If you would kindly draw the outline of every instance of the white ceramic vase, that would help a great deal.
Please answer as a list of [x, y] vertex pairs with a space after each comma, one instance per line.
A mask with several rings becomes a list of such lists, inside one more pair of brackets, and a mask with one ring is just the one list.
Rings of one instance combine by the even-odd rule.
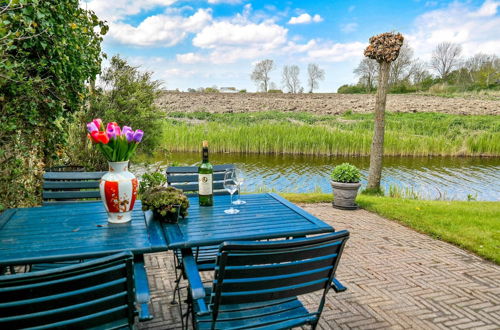
[[125, 223], [131, 221], [131, 215], [137, 195], [138, 181], [134, 174], [128, 171], [128, 167], [129, 161], [125, 161], [121, 162], [108, 162], [109, 166], [109, 171], [101, 178], [100, 185], [100, 192], [101, 198], [108, 213], [108, 222], [113, 223]]

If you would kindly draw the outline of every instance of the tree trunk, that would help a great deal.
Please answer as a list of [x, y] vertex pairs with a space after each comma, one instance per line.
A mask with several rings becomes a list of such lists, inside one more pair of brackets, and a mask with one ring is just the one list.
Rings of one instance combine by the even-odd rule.
[[383, 159], [384, 145], [385, 117], [385, 112], [387, 91], [390, 65], [388, 62], [381, 62], [379, 68], [378, 86], [377, 91], [375, 109], [374, 134], [371, 148], [369, 173], [367, 190], [379, 190], [380, 188], [381, 175]]

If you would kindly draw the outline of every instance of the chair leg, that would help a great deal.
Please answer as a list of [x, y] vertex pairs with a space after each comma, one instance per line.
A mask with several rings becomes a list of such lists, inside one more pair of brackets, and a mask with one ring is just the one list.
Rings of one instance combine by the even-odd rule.
[[176, 289], [178, 290], [174, 291], [174, 297], [176, 292], [178, 292], [177, 293], [179, 302], [178, 304], [179, 306], [179, 313], [181, 321], [181, 328], [184, 329], [184, 317], [182, 309], [182, 303], [181, 298], [180, 289]]
[[176, 258], [175, 252], [173, 252], [174, 262], [175, 280], [175, 284], [176, 282], [173, 292], [173, 297], [171, 302], [169, 303], [173, 305], [177, 304], [176, 299], [176, 291], [179, 290], [179, 284], [181, 277], [178, 273], [177, 256]]

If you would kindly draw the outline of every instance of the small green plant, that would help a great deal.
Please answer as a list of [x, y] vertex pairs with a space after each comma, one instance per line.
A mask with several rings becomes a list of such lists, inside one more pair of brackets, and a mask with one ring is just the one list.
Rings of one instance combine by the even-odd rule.
[[347, 163], [343, 163], [343, 164], [336, 166], [332, 172], [331, 179], [336, 182], [347, 183], [359, 183], [361, 176], [359, 169], [355, 166], [351, 164]]
[[477, 192], [476, 194], [472, 195], [474, 194], [468, 194], [467, 197], [467, 201], [477, 201]]
[[167, 181], [167, 180], [164, 174], [158, 171], [154, 172], [151, 172], [143, 174], [140, 181], [139, 186], [138, 192], [141, 197], [148, 189], [155, 187], [160, 187], [164, 185]]
[[151, 210], [156, 218], [170, 222], [177, 222], [179, 216], [186, 217], [188, 214], [189, 200], [182, 190], [171, 187], [156, 186], [146, 190], [142, 197], [142, 207], [143, 211]]

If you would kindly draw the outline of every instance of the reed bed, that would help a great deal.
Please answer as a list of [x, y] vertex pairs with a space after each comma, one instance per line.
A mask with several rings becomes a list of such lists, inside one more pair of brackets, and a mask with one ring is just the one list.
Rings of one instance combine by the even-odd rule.
[[[218, 152], [268, 153], [281, 153], [327, 155], [369, 155], [373, 128], [373, 116], [369, 114], [353, 114], [349, 113], [334, 116], [316, 115], [308, 113], [284, 113], [273, 111], [268, 112], [215, 114], [206, 112], [180, 113], [168, 113], [169, 120], [164, 124], [164, 147], [172, 151], [199, 151], [201, 140], [209, 140], [211, 151]], [[500, 118], [496, 116], [464, 116], [428, 113], [388, 113], [386, 119], [385, 154], [396, 156], [500, 156]]]

